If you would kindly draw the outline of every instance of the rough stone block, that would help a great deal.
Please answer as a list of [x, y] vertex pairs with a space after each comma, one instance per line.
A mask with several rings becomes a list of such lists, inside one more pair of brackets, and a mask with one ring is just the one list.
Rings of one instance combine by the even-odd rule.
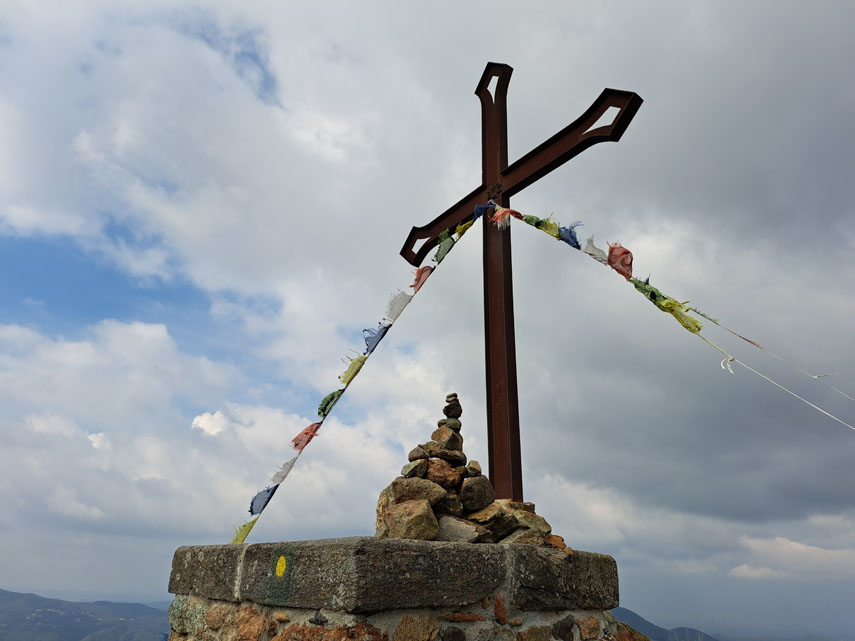
[[451, 429], [447, 426], [441, 426], [434, 431], [431, 436], [432, 441], [438, 443], [440, 447], [449, 450], [462, 450], [463, 442], [462, 436], [457, 432]]
[[[493, 537], [493, 541], [497, 541], [504, 538], [520, 526], [518, 524], [514, 514], [500, 506], [497, 502], [493, 502], [486, 507], [482, 509], [467, 515], [466, 518], [486, 528]], [[464, 496], [464, 512], [466, 511], [466, 501]], [[487, 477], [476, 477], [474, 480]]]
[[439, 529], [435, 538], [438, 541], [474, 542], [485, 535], [487, 533], [486, 529], [466, 520], [447, 515], [443, 515], [438, 518]]
[[493, 487], [488, 478], [484, 476], [479, 475], [464, 480], [462, 484], [460, 494], [464, 512], [469, 513], [478, 511], [488, 506], [494, 501], [495, 495]]
[[428, 461], [428, 468], [426, 474], [427, 479], [447, 489], [455, 487], [460, 483], [461, 477], [460, 473], [448, 462], [439, 458], [430, 458]]
[[[249, 602], [273, 607], [336, 610], [360, 614], [400, 609], [451, 608], [460, 611], [481, 607], [485, 598], [503, 594], [508, 610], [609, 610], [618, 604], [617, 566], [611, 557], [580, 551], [568, 552], [525, 545], [500, 545], [357, 537], [298, 542], [180, 548], [176, 551], [169, 591], [181, 595], [191, 595], [234, 603]], [[193, 599], [176, 598], [176, 615], [195, 621]]]
[[437, 535], [439, 526], [430, 504], [426, 499], [418, 499], [391, 505], [383, 517], [388, 537], [393, 538], [427, 540], [434, 540]]
[[[174, 554], [168, 589], [172, 594], [197, 595], [220, 600], [233, 601], [236, 582], [236, 571], [239, 559], [245, 548], [244, 546], [228, 545], [211, 545], [209, 546], [187, 546], [178, 548]], [[204, 567], [204, 572], [198, 571]]]
[[422, 478], [396, 478], [390, 486], [391, 494], [393, 503], [401, 503], [412, 500], [421, 499], [426, 499], [432, 506], [447, 496], [447, 491], [437, 484], [430, 480]]
[[570, 609], [593, 610], [609, 610], [618, 606], [618, 579], [616, 563], [612, 557], [595, 553], [576, 551], [569, 554], [563, 551], [527, 545], [507, 545], [512, 554], [511, 585], [511, 604], [522, 610], [555, 610]]

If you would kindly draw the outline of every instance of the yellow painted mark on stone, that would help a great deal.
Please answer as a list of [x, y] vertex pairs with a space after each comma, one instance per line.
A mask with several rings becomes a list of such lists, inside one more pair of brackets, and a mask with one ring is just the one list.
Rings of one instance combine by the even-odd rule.
[[283, 556], [279, 556], [276, 565], [275, 571], [277, 578], [281, 578], [284, 574], [286, 570], [287, 566], [287, 559]]

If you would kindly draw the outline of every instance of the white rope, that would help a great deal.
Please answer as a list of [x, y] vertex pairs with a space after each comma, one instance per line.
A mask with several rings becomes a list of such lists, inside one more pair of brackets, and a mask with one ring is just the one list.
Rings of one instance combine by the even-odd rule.
[[733, 375], [733, 371], [729, 363], [735, 362], [779, 388], [820, 412], [854, 431], [855, 431], [855, 426], [851, 425], [804, 398], [773, 380], [769, 377], [756, 370], [734, 357], [699, 333], [698, 332], [697, 336], [718, 351], [726, 356], [721, 362], [722, 369], [726, 369]]

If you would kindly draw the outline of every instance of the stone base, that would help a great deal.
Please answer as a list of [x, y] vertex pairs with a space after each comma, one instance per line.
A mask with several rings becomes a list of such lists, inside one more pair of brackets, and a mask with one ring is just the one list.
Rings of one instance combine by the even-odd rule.
[[170, 608], [171, 641], [284, 641], [288, 640], [483, 641], [584, 641], [616, 638], [629, 640], [628, 628], [615, 622], [608, 610], [618, 605], [617, 567], [612, 557], [580, 551], [563, 551], [527, 545], [450, 543], [356, 537], [291, 543], [182, 547], [176, 551], [168, 590], [177, 595]]

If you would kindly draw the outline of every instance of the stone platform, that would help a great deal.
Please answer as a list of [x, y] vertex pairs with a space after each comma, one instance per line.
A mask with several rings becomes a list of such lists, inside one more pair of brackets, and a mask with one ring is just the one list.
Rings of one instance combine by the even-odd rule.
[[170, 607], [171, 641], [260, 641], [364, 639], [398, 641], [452, 641], [505, 639], [519, 641], [583, 641], [626, 636], [629, 629], [615, 622], [608, 610], [618, 605], [618, 578], [615, 560], [607, 555], [518, 544], [476, 544], [357, 537], [296, 542], [180, 547], [175, 554], [168, 590], [177, 596]]

